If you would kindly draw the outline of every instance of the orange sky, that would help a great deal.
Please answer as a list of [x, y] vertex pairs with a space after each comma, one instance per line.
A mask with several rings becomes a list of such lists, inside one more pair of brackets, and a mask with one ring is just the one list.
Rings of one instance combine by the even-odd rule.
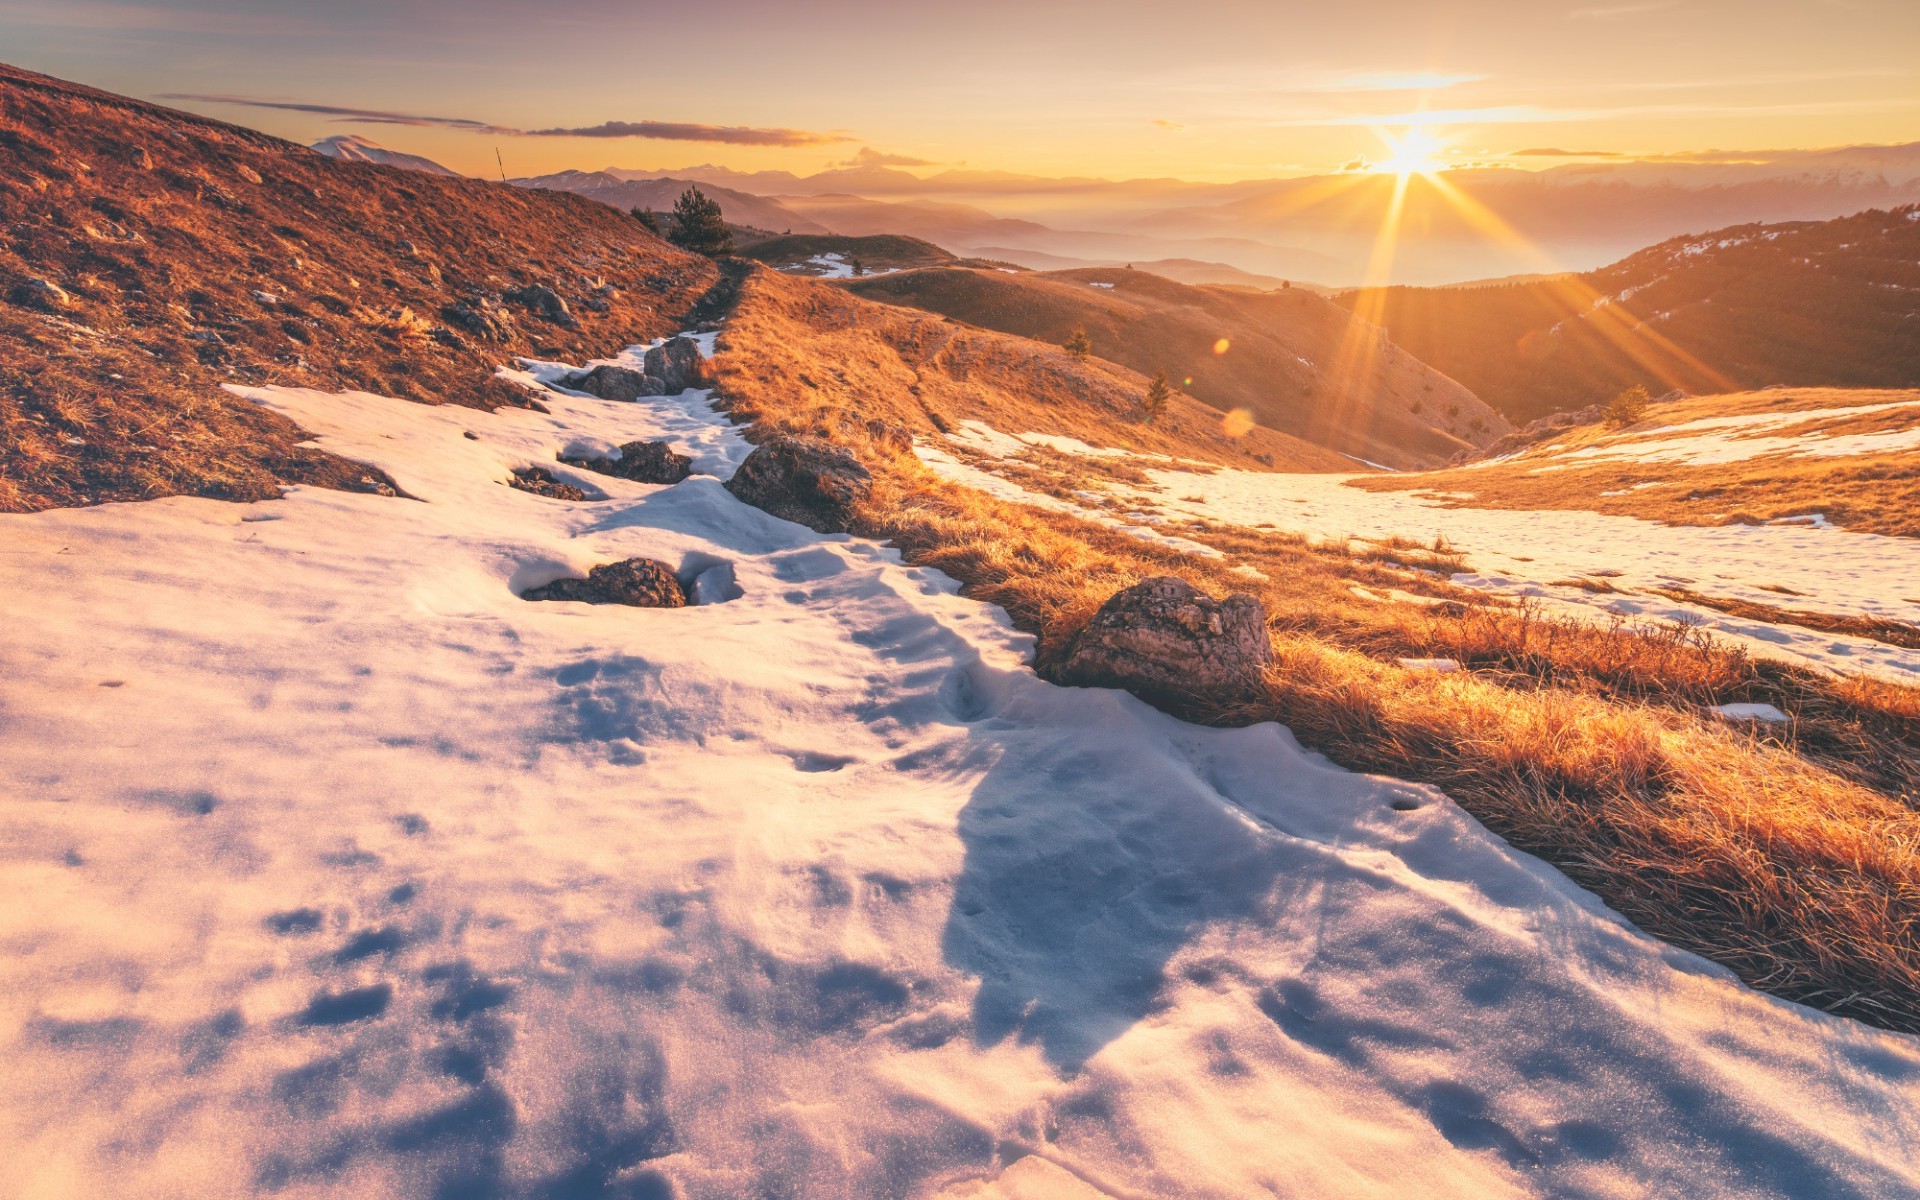
[[572, 167], [670, 167], [702, 162], [812, 172], [867, 148], [931, 164], [1040, 173], [1228, 179], [1323, 172], [1388, 155], [1372, 126], [1400, 127], [1424, 110], [1452, 162], [1536, 147], [1646, 154], [1920, 140], [1920, 9], [1915, 0], [1570, 0], [1566, 2], [1391, 0], [1304, 4], [1241, 0], [1081, 3], [981, 0], [961, 6], [848, 0], [719, 0], [700, 6], [584, 0], [331, 0], [326, 6], [293, 0], [0, 0], [0, 58], [136, 96], [223, 95], [469, 121], [514, 131], [645, 121], [799, 131], [837, 140], [770, 146], [628, 137], [590, 138], [381, 123], [199, 100], [170, 102], [303, 141], [351, 131], [472, 173], [493, 173], [496, 146], [516, 176]]

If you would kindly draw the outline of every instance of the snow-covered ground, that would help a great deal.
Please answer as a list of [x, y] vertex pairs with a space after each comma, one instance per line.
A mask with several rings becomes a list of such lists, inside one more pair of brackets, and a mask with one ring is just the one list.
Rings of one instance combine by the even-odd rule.
[[838, 252], [829, 252], [811, 257], [802, 262], [789, 264], [779, 269], [785, 272], [825, 279], [849, 279], [861, 276], [878, 276], [896, 273], [900, 268], [866, 268], [856, 273], [855, 261]]
[[[267, 388], [245, 393], [315, 430], [324, 446], [385, 468], [418, 501], [297, 488], [281, 501], [242, 505], [183, 498], [0, 518], [7, 637], [0, 641], [0, 758], [8, 777], [0, 938], [0, 1193], [9, 1196], [667, 1197], [1894, 1196], [1920, 1192], [1920, 1044], [1755, 994], [1698, 959], [1653, 942], [1427, 789], [1332, 769], [1273, 724], [1229, 732], [1179, 724], [1120, 693], [1044, 685], [1002, 615], [873, 543], [816, 535], [736, 502], [710, 473], [664, 489], [591, 476], [610, 499], [571, 505], [503, 487], [513, 466], [548, 465], [563, 447], [666, 436], [723, 474], [745, 448], [697, 393], [631, 405], [554, 395], [549, 416]], [[693, 572], [731, 562], [743, 594], [729, 603], [662, 611], [519, 601], [518, 589], [635, 553]]]
[[[1583, 619], [1608, 620], [1615, 616], [1696, 624], [1755, 653], [1846, 673], [1869, 673], [1909, 682], [1920, 681], [1920, 651], [1855, 637], [1736, 617], [1652, 593], [1654, 588], [1687, 589], [1707, 596], [1836, 614], [1856, 614], [1920, 624], [1920, 542], [1839, 530], [1816, 518], [1804, 524], [1681, 526], [1579, 511], [1530, 511], [1447, 507], [1444, 498], [1414, 492], [1379, 492], [1348, 486], [1349, 475], [1187, 471], [1149, 455], [1128, 460], [1146, 472], [1157, 491], [1100, 479], [1081, 505], [1068, 506], [958, 461], [936, 447], [923, 447], [920, 455], [932, 468], [960, 482], [1151, 534], [1166, 545], [1192, 541], [1178, 534], [1192, 520], [1304, 533], [1323, 540], [1411, 538], [1430, 545], [1437, 537], [1464, 556], [1470, 571], [1452, 576], [1456, 583], [1535, 600], [1550, 611]], [[964, 431], [962, 445], [991, 457], [1008, 457], [1041, 442], [1036, 435], [1007, 436], [981, 426]], [[1620, 593], [1596, 593], [1565, 582], [1580, 577], [1605, 577]], [[1104, 499], [1119, 500], [1122, 512], [1100, 507]], [[1073, 448], [1053, 438], [1053, 448], [1072, 453]]]

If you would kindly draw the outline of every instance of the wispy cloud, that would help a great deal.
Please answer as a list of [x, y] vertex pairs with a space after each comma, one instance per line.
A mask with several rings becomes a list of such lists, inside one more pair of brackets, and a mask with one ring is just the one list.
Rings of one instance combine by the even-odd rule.
[[1336, 73], [1317, 78], [1307, 77], [1297, 81], [1292, 90], [1311, 93], [1338, 92], [1375, 92], [1437, 90], [1483, 81], [1489, 77], [1481, 74], [1457, 73], [1428, 70], [1408, 71], [1373, 71]]
[[1879, 110], [1889, 107], [1890, 102], [1881, 100], [1814, 101], [1748, 105], [1699, 103], [1585, 108], [1554, 108], [1525, 105], [1495, 106], [1476, 108], [1419, 110], [1388, 113], [1357, 113], [1310, 115], [1262, 122], [1274, 127], [1328, 127], [1351, 126], [1376, 127], [1445, 126], [1500, 124], [1550, 124], [1625, 119], [1724, 117], [1728, 118], [1826, 115]]
[[660, 121], [607, 121], [595, 126], [536, 129], [530, 130], [473, 120], [224, 94], [172, 93], [159, 97], [166, 100], [233, 105], [327, 116], [341, 121], [403, 126], [444, 128], [495, 135], [534, 137], [630, 138], [774, 147], [794, 147], [833, 144], [852, 140], [848, 135], [781, 128], [763, 128]]
[[898, 168], [927, 167], [940, 165], [934, 161], [906, 155], [876, 151], [870, 147], [863, 146], [858, 152], [848, 159], [830, 165], [837, 168], [865, 168], [888, 167]]
[[1678, 7], [1679, 0], [1633, 0], [1626, 3], [1581, 7], [1570, 10], [1567, 15], [1573, 20], [1601, 20], [1654, 13]]
[[1188, 128], [1185, 124], [1166, 119], [1155, 119], [1150, 123], [1159, 128], [1172, 131], [1180, 131]]
[[1509, 157], [1622, 157], [1621, 152], [1609, 151], [1583, 151], [1552, 147], [1519, 149], [1507, 152]]

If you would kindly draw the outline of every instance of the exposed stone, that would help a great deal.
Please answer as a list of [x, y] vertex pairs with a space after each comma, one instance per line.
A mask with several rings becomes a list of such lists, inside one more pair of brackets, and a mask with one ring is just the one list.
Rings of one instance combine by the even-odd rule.
[[643, 396], [662, 395], [662, 381], [634, 368], [614, 365], [600, 365], [589, 371], [570, 374], [559, 381], [563, 387], [612, 401], [631, 402]]
[[509, 290], [504, 294], [504, 298], [527, 308], [548, 321], [566, 328], [575, 328], [579, 323], [569, 310], [565, 300], [552, 289], [543, 285], [529, 284]]
[[18, 305], [52, 311], [68, 306], [71, 302], [70, 294], [53, 282], [43, 278], [34, 277], [24, 280], [11, 289], [10, 298]]
[[654, 394], [675, 395], [690, 388], [701, 386], [705, 378], [705, 367], [697, 343], [687, 337], [681, 336], [669, 339], [660, 346], [648, 350], [644, 357], [644, 373], [660, 381], [661, 390]]
[[541, 467], [523, 467], [513, 469], [509, 484], [516, 489], [549, 498], [571, 501], [584, 501], [590, 498], [582, 489], [555, 479], [548, 469]]
[[675, 608], [688, 605], [685, 590], [671, 569], [663, 562], [646, 558], [636, 558], [592, 567], [585, 579], [567, 578], [522, 593], [521, 598], [530, 601], [574, 601], [595, 604], [618, 604], [641, 607]]
[[1258, 693], [1261, 670], [1273, 661], [1263, 605], [1255, 598], [1240, 592], [1218, 601], [1175, 577], [1156, 577], [1111, 596], [1069, 646], [1055, 674], [1059, 683], [1077, 686], [1124, 688], [1152, 701], [1179, 704], [1203, 697], [1210, 700], [1247, 699]]
[[665, 441], [627, 443], [619, 447], [619, 458], [591, 458], [559, 456], [563, 463], [616, 477], [649, 484], [675, 484], [691, 475], [691, 458], [674, 451]]
[[872, 476], [852, 454], [828, 442], [807, 438], [777, 437], [755, 448], [725, 485], [736, 497], [775, 516], [807, 526], [819, 532], [844, 532], [851, 526], [853, 506], [871, 492]]
[[440, 314], [449, 324], [474, 336], [493, 342], [506, 342], [512, 340], [517, 331], [512, 315], [489, 300], [482, 298], [474, 300], [458, 302], [441, 308]]

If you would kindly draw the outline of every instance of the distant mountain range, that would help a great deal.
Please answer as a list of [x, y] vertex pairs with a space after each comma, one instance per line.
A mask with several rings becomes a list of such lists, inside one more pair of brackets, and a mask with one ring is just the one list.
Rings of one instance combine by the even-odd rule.
[[328, 157], [345, 161], [366, 162], [397, 167], [445, 176], [457, 176], [457, 173], [429, 159], [388, 149], [363, 136], [357, 135], [337, 135], [312, 144], [312, 149]]
[[[1224, 264], [1253, 274], [1350, 286], [1363, 283], [1397, 187], [1394, 176], [1362, 173], [1214, 184], [1165, 179], [1063, 179], [953, 169], [926, 176], [892, 168], [847, 168], [802, 177], [788, 172], [740, 172], [710, 165], [660, 173], [611, 169], [598, 173], [625, 180], [688, 179], [768, 198], [841, 234], [901, 234], [929, 239], [957, 252], [1012, 259], [1037, 268], [1179, 258]], [[1920, 142], [1904, 145], [1774, 153], [1736, 161], [1634, 160], [1571, 163], [1537, 172], [1504, 167], [1464, 169], [1410, 179], [1392, 255], [1394, 280], [1410, 283], [1437, 283], [1542, 271], [1591, 269], [1666, 238], [1746, 222], [1825, 219], [1920, 201]]]
[[1772, 386], [1920, 387], [1920, 205], [1824, 221], [1742, 225], [1662, 242], [1603, 269], [1581, 275], [1472, 288], [1392, 288], [1342, 294], [1339, 302], [1383, 324], [1397, 344], [1463, 383], [1515, 422], [1604, 400], [1633, 384], [1703, 393]]
[[[671, 210], [674, 203], [695, 181], [665, 175], [643, 179], [626, 180], [610, 172], [586, 172], [571, 170], [549, 175], [511, 180], [516, 186], [570, 192], [591, 198], [621, 209], [650, 208], [662, 214]], [[718, 202], [728, 223], [776, 233], [826, 234], [831, 230], [773, 200], [700, 180], [701, 191]]]

